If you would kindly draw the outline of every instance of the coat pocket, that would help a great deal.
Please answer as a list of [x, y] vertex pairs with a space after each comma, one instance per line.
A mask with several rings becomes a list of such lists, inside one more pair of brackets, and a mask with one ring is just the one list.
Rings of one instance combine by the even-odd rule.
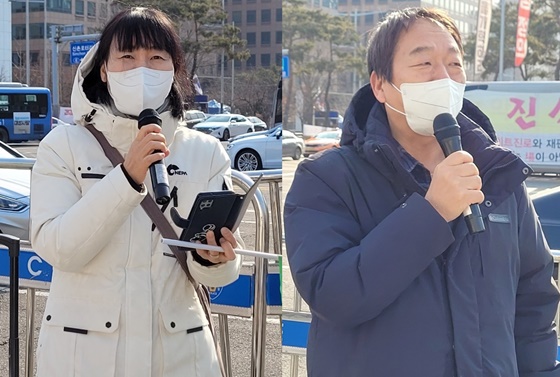
[[163, 305], [160, 309], [160, 332], [162, 349], [163, 377], [182, 377], [186, 376], [199, 377], [221, 377], [212, 335], [208, 327], [207, 319], [197, 316], [195, 311], [190, 310], [180, 305], [175, 304], [171, 305]]
[[117, 350], [119, 335], [118, 331], [121, 307], [119, 302], [73, 300], [54, 298], [49, 298], [42, 323], [37, 353], [37, 362], [38, 376], [115, 377]]

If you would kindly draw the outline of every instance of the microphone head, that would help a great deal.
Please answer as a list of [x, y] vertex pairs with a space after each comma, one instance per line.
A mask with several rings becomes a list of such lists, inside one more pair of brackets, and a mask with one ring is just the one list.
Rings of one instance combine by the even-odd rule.
[[149, 108], [143, 110], [142, 111], [139, 115], [138, 120], [138, 128], [140, 128], [148, 124], [156, 124], [159, 126], [163, 125], [162, 124], [162, 120], [156, 110]]
[[433, 121], [434, 135], [438, 141], [444, 140], [451, 137], [460, 137], [460, 129], [458, 124], [455, 118], [451, 114], [447, 113], [443, 113], [436, 116]]

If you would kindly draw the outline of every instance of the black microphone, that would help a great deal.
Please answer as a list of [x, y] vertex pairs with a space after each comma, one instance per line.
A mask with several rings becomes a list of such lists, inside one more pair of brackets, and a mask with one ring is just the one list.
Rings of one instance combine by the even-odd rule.
[[[450, 113], [443, 113], [436, 116], [433, 123], [434, 134], [446, 157], [454, 152], [462, 150], [461, 138], [460, 133], [460, 129], [455, 118]], [[478, 233], [484, 231], [485, 227], [480, 208], [478, 204], [471, 204], [463, 213], [470, 234]]]
[[[153, 191], [156, 203], [163, 205], [167, 204], [170, 200], [170, 191], [167, 172], [163, 159], [151, 164], [149, 168], [152, 184]], [[148, 108], [143, 110], [139, 115], [138, 126], [139, 129], [148, 124], [158, 124], [161, 128], [162, 120], [157, 112], [153, 109]], [[157, 153], [161, 151], [157, 150], [152, 153]]]

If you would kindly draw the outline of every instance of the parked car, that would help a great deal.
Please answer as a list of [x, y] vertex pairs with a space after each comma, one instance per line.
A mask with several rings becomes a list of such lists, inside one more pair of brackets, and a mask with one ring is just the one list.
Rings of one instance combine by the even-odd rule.
[[227, 141], [231, 136], [235, 136], [246, 133], [254, 132], [254, 125], [246, 117], [238, 114], [217, 114], [211, 116], [204, 121], [199, 123], [192, 128], [194, 129], [216, 137], [222, 140]]
[[254, 130], [258, 132], [258, 131], [262, 131], [268, 129], [268, 127], [266, 123], [262, 120], [259, 118], [255, 116], [248, 116], [247, 119], [252, 122], [254, 126]]
[[305, 146], [304, 157], [307, 157], [312, 154], [317, 152], [339, 146], [340, 141], [342, 133], [342, 129], [337, 129], [332, 131], [326, 131], [320, 132], [314, 136], [310, 138], [305, 140]]
[[207, 118], [205, 113], [199, 110], [185, 110], [183, 113], [183, 119], [179, 124], [183, 126], [185, 126], [189, 128], [192, 128], [197, 124], [204, 121]]
[[[10, 234], [23, 240], [29, 240], [29, 234], [30, 174], [30, 170], [0, 168], [0, 233]], [[11, 159], [24, 158], [25, 156], [1, 141], [0, 144], [0, 159]]]
[[53, 117], [52, 118], [51, 125], [51, 129], [53, 129], [59, 125], [71, 125], [71, 124], [61, 120], [59, 118]]
[[278, 127], [263, 133], [259, 132], [247, 137], [240, 138], [229, 143], [226, 149], [231, 161], [231, 167], [241, 171], [251, 171], [256, 170], [281, 168], [282, 164], [282, 128]]
[[282, 157], [290, 157], [294, 160], [299, 160], [305, 147], [304, 142], [302, 138], [287, 130], [282, 130]]
[[228, 140], [230, 143], [234, 141], [242, 139], [247, 137], [251, 137], [262, 134], [267, 134], [275, 132], [277, 129], [281, 129], [281, 125], [277, 125], [277, 126], [271, 129], [264, 130], [262, 131], [258, 131], [251, 133], [247, 133], [236, 136], [229, 139]]

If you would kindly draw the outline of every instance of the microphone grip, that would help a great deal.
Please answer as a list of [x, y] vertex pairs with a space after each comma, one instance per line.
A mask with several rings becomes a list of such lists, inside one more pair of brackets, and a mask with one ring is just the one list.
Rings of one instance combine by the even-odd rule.
[[162, 159], [158, 161], [153, 163], [149, 167], [152, 184], [152, 187], [156, 203], [160, 205], [166, 205], [170, 200], [170, 190], [169, 185], [168, 178], [165, 165]]
[[470, 234], [479, 233], [485, 231], [485, 227], [482, 215], [478, 204], [472, 204], [466, 208], [463, 214], [468, 229]]
[[[482, 215], [480, 208], [478, 204], [472, 204], [466, 208], [463, 214], [468, 229], [470, 234], [473, 234], [485, 231], [485, 227]], [[462, 150], [461, 141], [459, 137], [450, 137], [442, 140], [438, 140], [443, 151], [445, 156], [449, 156], [451, 154], [456, 151]]]

